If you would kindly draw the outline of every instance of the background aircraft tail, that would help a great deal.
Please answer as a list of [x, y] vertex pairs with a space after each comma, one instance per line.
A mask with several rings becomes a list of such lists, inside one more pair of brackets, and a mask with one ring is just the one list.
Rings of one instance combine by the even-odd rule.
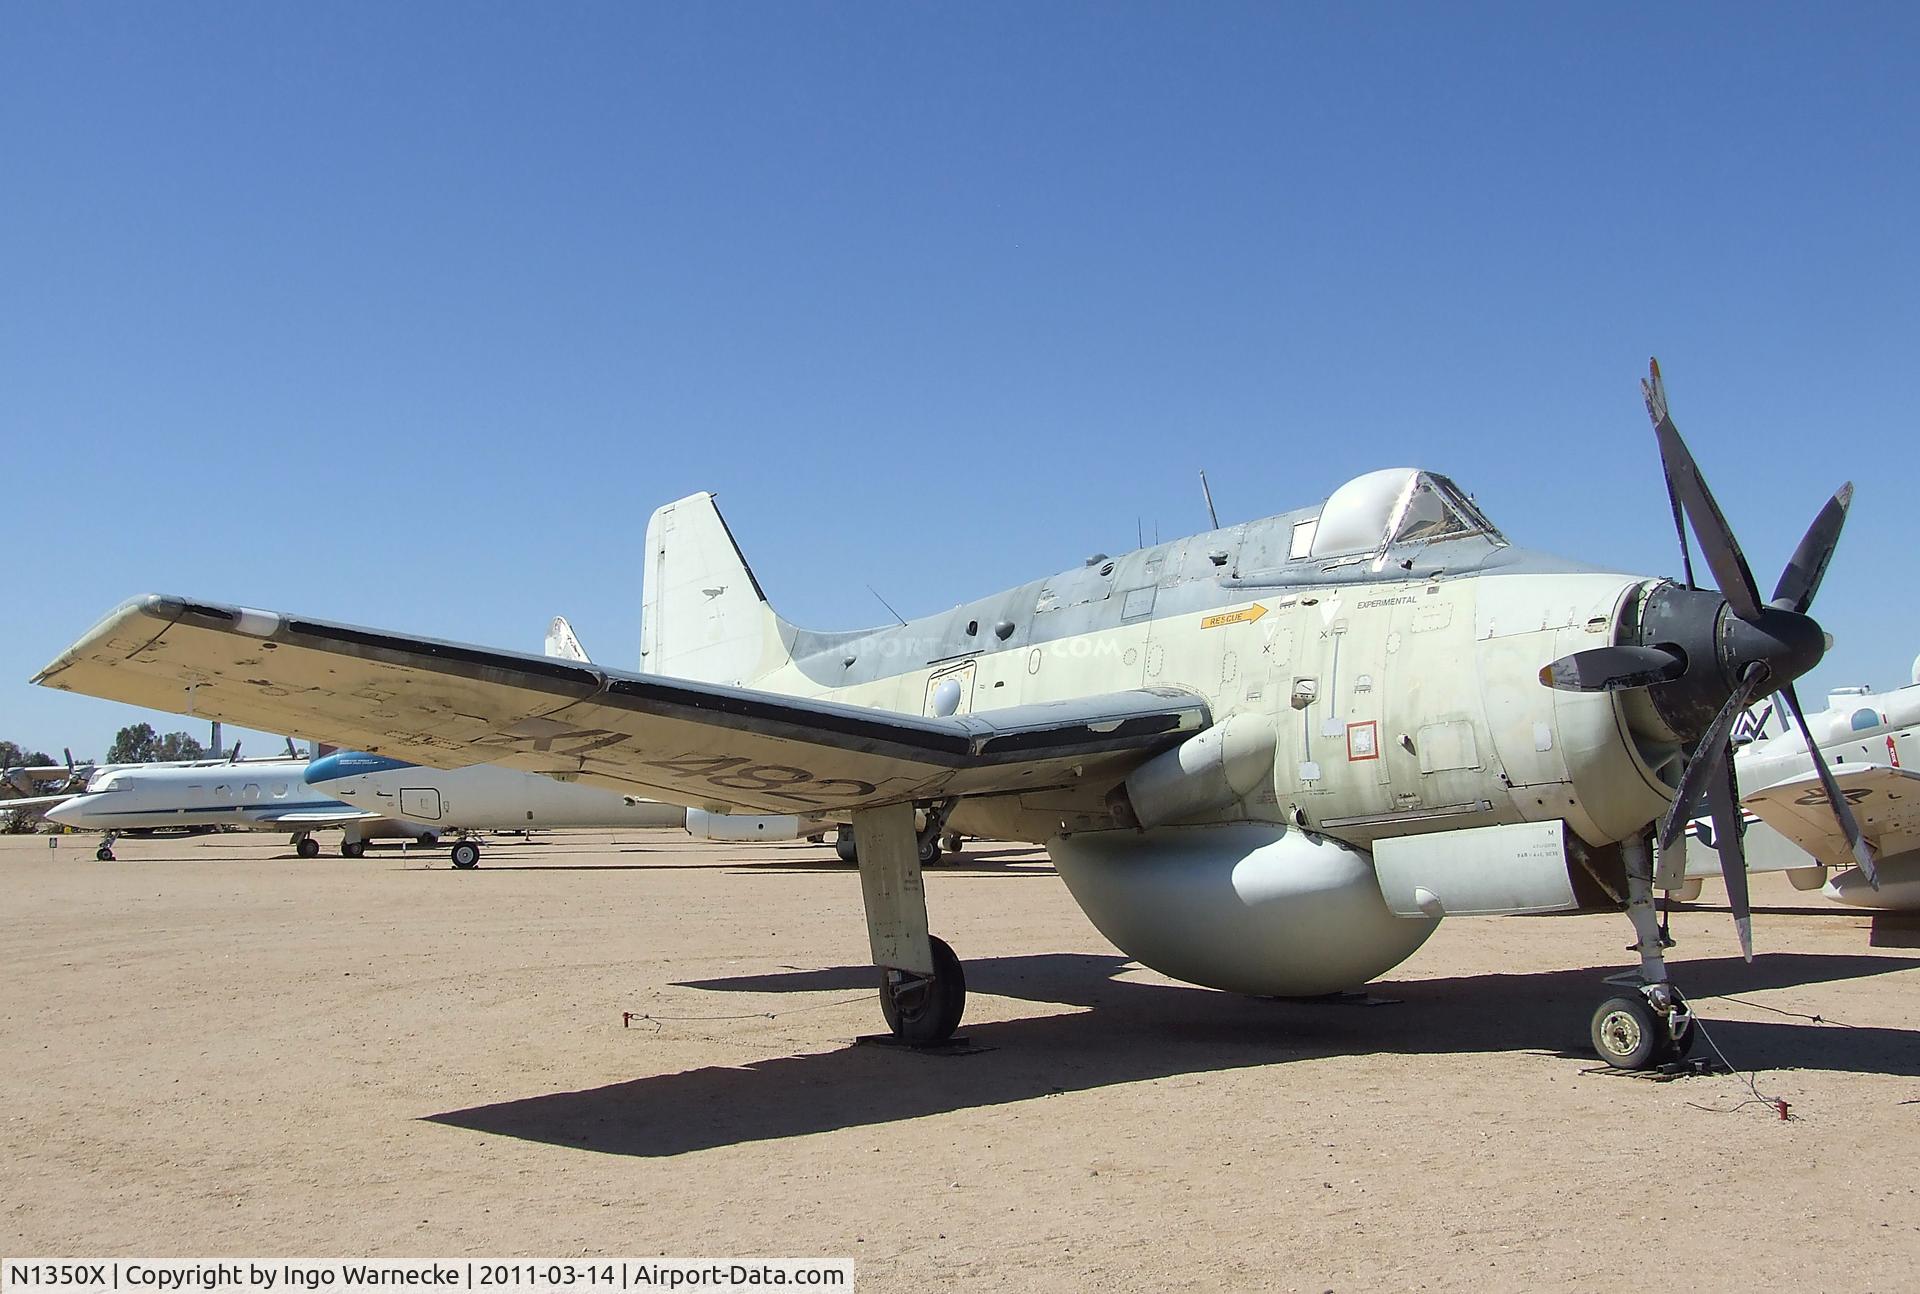
[[646, 563], [643, 581], [641, 671], [692, 680], [733, 685], [746, 685], [783, 665], [790, 658], [782, 623], [770, 606], [709, 493], [701, 492], [665, 505], [652, 514], [646, 533]]
[[568, 620], [563, 616], [555, 616], [551, 622], [545, 637], [544, 654], [549, 657], [584, 663], [591, 663], [589, 658]]

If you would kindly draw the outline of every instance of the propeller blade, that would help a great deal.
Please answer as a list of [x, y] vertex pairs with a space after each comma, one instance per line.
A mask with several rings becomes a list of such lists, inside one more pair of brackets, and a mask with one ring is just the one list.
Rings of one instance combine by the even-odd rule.
[[1724, 704], [1696, 746], [1661, 830], [1660, 843], [1662, 850], [1670, 850], [1684, 833], [1711, 779], [1721, 764], [1729, 764], [1731, 757], [1729, 736], [1733, 724], [1752, 696], [1764, 683], [1769, 673], [1765, 664], [1754, 662], [1748, 666], [1739, 684]]
[[[1696, 587], [1681, 501], [1675, 487], [1671, 471], [1667, 470], [1663, 458], [1663, 473], [1674, 525], [1681, 552], [1686, 588]], [[1668, 403], [1657, 359], [1649, 360], [1649, 377], [1640, 383], [1650, 418], [1656, 427], [1663, 421], [1668, 420]]]
[[1748, 962], [1753, 961], [1752, 925], [1747, 866], [1744, 853], [1744, 820], [1739, 804], [1730, 751], [1723, 753], [1724, 774], [1709, 780], [1705, 792], [1714, 826], [1714, 840], [1743, 957]]
[[1830, 563], [1849, 509], [1853, 493], [1852, 483], [1848, 482], [1841, 487], [1823, 507], [1800, 542], [1777, 584], [1770, 605], [1803, 613], [1807, 611]]
[[1849, 804], [1840, 791], [1810, 730], [1793, 686], [1790, 682], [1781, 692], [1805, 739], [1806, 747], [1834, 814], [1851, 849], [1857, 866], [1873, 888], [1877, 890], [1879, 885], [1873, 850], [1864, 838]]
[[1545, 685], [1561, 690], [1584, 692], [1625, 690], [1677, 679], [1685, 672], [1686, 661], [1674, 652], [1655, 647], [1620, 645], [1583, 650], [1557, 660], [1541, 669], [1540, 678]]
[[[1665, 407], [1664, 391], [1649, 385], [1648, 409], [1655, 427], [1663, 463], [1673, 492], [1679, 498], [1702, 546], [1704, 556], [1726, 601], [1740, 619], [1753, 623], [1760, 615], [1759, 594], [1749, 567], [1730, 528]], [[1657, 364], [1651, 369], [1657, 382]], [[1660, 394], [1657, 402], [1651, 393]]]

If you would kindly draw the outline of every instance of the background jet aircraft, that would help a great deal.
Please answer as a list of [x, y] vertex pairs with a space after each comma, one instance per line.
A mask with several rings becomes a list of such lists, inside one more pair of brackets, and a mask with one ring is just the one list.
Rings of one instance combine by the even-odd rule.
[[[38, 682], [164, 709], [184, 706], [255, 727], [320, 733], [380, 755], [443, 766], [496, 762], [716, 811], [809, 812], [852, 822], [883, 1013], [898, 1037], [922, 1045], [951, 1036], [964, 1010], [965, 973], [951, 949], [928, 933], [915, 815], [968, 833], [1045, 843], [1075, 899], [1114, 944], [1169, 976], [1240, 992], [1294, 996], [1350, 988], [1399, 964], [1445, 916], [1625, 906], [1636, 932], [1637, 974], [1592, 1014], [1591, 1038], [1613, 1065], [1642, 1068], [1692, 1044], [1691, 1013], [1667, 974], [1656, 910], [1653, 839], [1672, 847], [1704, 802], [1722, 838], [1738, 841], [1730, 731], [1755, 696], [1779, 692], [1804, 729], [1793, 682], [1821, 660], [1825, 636], [1808, 611], [1839, 537], [1852, 488], [1826, 503], [1766, 600], [1671, 418], [1656, 365], [1644, 385], [1677, 526], [1689, 519], [1719, 591], [1697, 588], [1682, 527], [1683, 582], [1598, 570], [1513, 547], [1458, 487], [1431, 472], [1399, 468], [1355, 478], [1316, 506], [1111, 557], [902, 625], [851, 634], [806, 632], [775, 615], [707, 495], [659, 509], [648, 526], [642, 674], [166, 596], [125, 603], [41, 672]], [[1871, 875], [1873, 855], [1815, 750], [1820, 789], [1855, 859]], [[1750, 941], [1743, 860], [1735, 847], [1723, 858], [1742, 943]]]
[[[495, 829], [614, 828], [683, 828], [696, 838], [720, 841], [795, 840], [823, 828], [796, 815], [731, 815], [712, 813], [494, 765], [438, 770], [359, 751], [329, 753], [305, 767], [305, 781], [315, 790], [375, 816], [398, 819], [445, 832]], [[462, 838], [450, 847], [453, 865], [465, 869], [477, 866], [481, 853], [479, 841]], [[343, 842], [342, 853], [353, 858], [365, 853], [364, 841]]]
[[[1823, 889], [1828, 898], [1851, 905], [1884, 910], [1920, 910], [1920, 662], [1916, 662], [1914, 683], [1884, 694], [1851, 687], [1831, 692], [1827, 710], [1808, 716], [1808, 727], [1877, 856], [1877, 886], [1854, 863], [1844, 838], [1834, 838], [1803, 733], [1796, 730], [1751, 743], [1735, 755], [1747, 818], [1744, 847], [1750, 870], [1785, 871], [1797, 889]], [[1698, 896], [1703, 878], [1720, 874], [1720, 858], [1711, 824], [1697, 821], [1685, 843], [1687, 884], [1678, 892], [1688, 901]]]
[[432, 839], [435, 828], [402, 822], [317, 793], [303, 779], [309, 761], [296, 759], [178, 766], [134, 765], [109, 770], [96, 776], [84, 792], [46, 810], [45, 817], [70, 828], [106, 833], [96, 857], [112, 861], [115, 838], [125, 832], [224, 826], [263, 830], [288, 830], [299, 857], [316, 857], [320, 848], [313, 832], [338, 826], [354, 841], [386, 836]]

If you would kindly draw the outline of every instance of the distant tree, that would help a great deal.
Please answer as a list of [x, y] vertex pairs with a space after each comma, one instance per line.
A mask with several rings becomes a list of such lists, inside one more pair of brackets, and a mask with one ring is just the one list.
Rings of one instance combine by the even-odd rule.
[[198, 759], [206, 757], [207, 751], [197, 740], [182, 731], [159, 736], [149, 724], [141, 723], [120, 729], [106, 759], [106, 763], [140, 763]]
[[195, 739], [183, 732], [174, 732], [165, 735], [158, 743], [156, 759], [162, 761], [196, 760], [207, 757], [209, 752]]
[[44, 752], [30, 751], [10, 741], [0, 740], [0, 768], [53, 765], [58, 762]]
[[106, 756], [106, 763], [142, 763], [155, 761], [160, 740], [151, 725], [145, 722], [121, 728]]

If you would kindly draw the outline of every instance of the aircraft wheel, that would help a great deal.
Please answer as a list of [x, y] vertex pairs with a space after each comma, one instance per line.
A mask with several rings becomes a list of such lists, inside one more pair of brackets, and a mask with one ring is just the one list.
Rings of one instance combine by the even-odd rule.
[[912, 1046], [924, 1046], [946, 1041], [958, 1027], [965, 1007], [965, 982], [962, 964], [945, 941], [931, 937], [934, 971], [932, 978], [907, 977], [896, 979], [901, 973], [881, 968], [881, 1009], [890, 1029], [897, 1038]]
[[480, 846], [470, 841], [461, 841], [453, 846], [450, 854], [453, 867], [464, 870], [476, 868], [480, 857]]
[[428, 832], [418, 837], [416, 843], [422, 847], [427, 848], [435, 848], [439, 843], [439, 837], [436, 833]]
[[364, 841], [349, 842], [343, 841], [340, 848], [341, 855], [346, 858], [360, 858], [364, 856], [367, 847]]
[[303, 859], [310, 859], [318, 856], [321, 851], [319, 842], [311, 837], [304, 837], [296, 843], [296, 855]]
[[96, 850], [96, 860], [106, 862], [115, 861], [115, 855], [111, 848], [103, 846]]
[[940, 847], [946, 854], [957, 855], [962, 852], [964, 838], [957, 833], [944, 833], [940, 838]]
[[837, 856], [844, 863], [857, 866], [858, 858], [855, 840], [851, 828], [842, 828], [837, 833], [834, 847]]
[[1665, 1023], [1638, 993], [1606, 999], [1591, 1017], [1590, 1036], [1595, 1051], [1604, 1062], [1618, 1069], [1638, 1071], [1652, 1067], [1673, 1044]]
[[919, 861], [923, 867], [932, 865], [938, 861], [941, 851], [940, 839], [938, 833], [933, 831], [924, 831], [917, 838]]

